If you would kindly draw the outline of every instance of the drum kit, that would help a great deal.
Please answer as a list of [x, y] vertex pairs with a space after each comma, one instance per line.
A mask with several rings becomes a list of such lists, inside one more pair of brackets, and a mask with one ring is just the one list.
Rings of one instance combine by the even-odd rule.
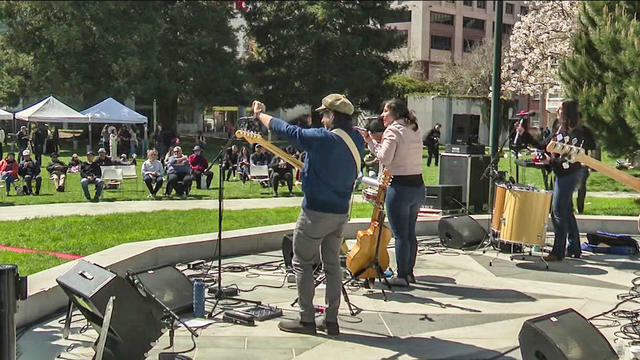
[[[538, 247], [543, 248], [545, 244], [546, 234], [552, 198], [552, 191], [539, 190], [532, 186], [507, 183], [497, 183], [494, 188], [494, 204], [491, 221], [491, 228], [492, 244], [509, 245], [513, 248], [517, 246], [521, 248], [528, 246], [532, 248]], [[533, 255], [530, 250], [529, 255]]]

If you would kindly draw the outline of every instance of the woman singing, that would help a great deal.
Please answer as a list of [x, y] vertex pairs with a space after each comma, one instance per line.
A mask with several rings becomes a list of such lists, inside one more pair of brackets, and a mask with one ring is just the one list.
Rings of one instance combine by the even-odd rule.
[[389, 281], [392, 286], [408, 286], [409, 282], [415, 282], [413, 271], [416, 260], [417, 249], [416, 224], [418, 211], [425, 197], [425, 191], [422, 176], [422, 136], [415, 117], [408, 109], [404, 102], [396, 98], [385, 103], [383, 111], [381, 115], [385, 129], [380, 142], [372, 139], [370, 132], [362, 132], [363, 136], [370, 150], [380, 161], [384, 167], [389, 169], [392, 175], [392, 180], [386, 195], [386, 206], [388, 219], [395, 239], [395, 252], [397, 267], [397, 276]]

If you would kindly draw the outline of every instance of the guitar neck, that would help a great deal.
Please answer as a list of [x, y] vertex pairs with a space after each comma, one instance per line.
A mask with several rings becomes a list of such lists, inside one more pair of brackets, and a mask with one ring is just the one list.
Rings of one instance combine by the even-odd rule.
[[637, 191], [640, 191], [640, 178], [637, 178], [629, 174], [611, 167], [587, 155], [577, 155], [576, 160], [589, 167], [631, 188]]
[[253, 143], [254, 142], [262, 145], [265, 149], [279, 157], [289, 164], [297, 169], [303, 169], [303, 163], [299, 160], [289, 154], [272, 143], [268, 141], [261, 137], [252, 136], [250, 137], [245, 135], [238, 130], [235, 134], [239, 137], [243, 137], [248, 141]]

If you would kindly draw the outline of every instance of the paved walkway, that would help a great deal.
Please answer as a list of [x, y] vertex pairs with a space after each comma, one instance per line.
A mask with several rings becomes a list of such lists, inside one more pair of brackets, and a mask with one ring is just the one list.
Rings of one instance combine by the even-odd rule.
[[[0, 221], [18, 220], [30, 218], [76, 215], [103, 215], [117, 213], [142, 212], [150, 212], [162, 210], [218, 209], [218, 200], [159, 200], [157, 201], [122, 201], [93, 203], [89, 202], [28, 205], [22, 205], [7, 207], [0, 207]], [[283, 197], [277, 198], [232, 199], [224, 201], [224, 209], [231, 210], [300, 206], [302, 198], [298, 197]], [[621, 192], [589, 192], [587, 196], [603, 198], [633, 198], [640, 197], [639, 193]], [[363, 202], [361, 195], [355, 195], [354, 201]]]

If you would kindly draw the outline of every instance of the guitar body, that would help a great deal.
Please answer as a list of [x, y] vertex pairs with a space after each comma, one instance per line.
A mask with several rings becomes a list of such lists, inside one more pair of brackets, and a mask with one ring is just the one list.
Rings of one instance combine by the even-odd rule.
[[[347, 268], [354, 274], [368, 266], [375, 258], [375, 254], [378, 236], [378, 232], [381, 231], [380, 238], [380, 244], [378, 252], [378, 259], [380, 266], [383, 270], [388, 268], [390, 260], [387, 248], [393, 233], [387, 226], [383, 225], [381, 230], [377, 224], [372, 224], [369, 229], [357, 231], [357, 242], [348, 254], [346, 260]], [[363, 279], [371, 279], [377, 277], [377, 271], [373, 268], [369, 268], [362, 273], [358, 278]]]
[[[390, 181], [391, 175], [388, 169], [383, 172], [383, 177], [379, 186], [370, 225], [368, 229], [358, 231], [356, 244], [347, 255], [346, 264], [350, 272], [354, 275], [364, 269], [364, 272], [357, 277], [361, 279], [375, 279], [377, 276], [377, 269], [371, 266], [377, 257], [379, 266], [383, 271], [389, 267], [389, 255], [387, 251], [387, 247], [392, 236], [391, 230], [384, 225], [384, 201], [386, 194], [386, 189]], [[378, 250], [376, 255], [376, 249]]]

